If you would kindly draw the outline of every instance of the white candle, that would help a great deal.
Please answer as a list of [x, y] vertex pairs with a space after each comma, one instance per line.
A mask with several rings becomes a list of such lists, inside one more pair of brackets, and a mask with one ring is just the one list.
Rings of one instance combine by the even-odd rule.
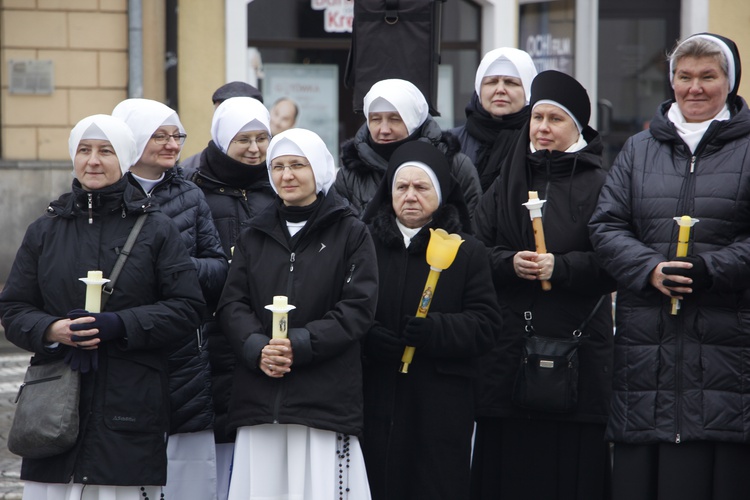
[[296, 306], [290, 305], [288, 303], [288, 297], [284, 296], [273, 296], [273, 304], [264, 307], [273, 313], [272, 318], [272, 338], [287, 338], [288, 322], [288, 311], [296, 308]]
[[102, 271], [96, 270], [88, 271], [86, 278], [78, 278], [87, 285], [86, 291], [85, 310], [91, 313], [97, 313], [101, 312], [101, 302], [102, 286], [111, 280], [107, 279], [104, 279]]

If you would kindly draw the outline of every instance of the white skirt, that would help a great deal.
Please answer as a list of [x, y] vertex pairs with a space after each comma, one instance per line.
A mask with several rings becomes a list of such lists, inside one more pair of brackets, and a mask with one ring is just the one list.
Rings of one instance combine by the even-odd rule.
[[232, 459], [234, 452], [234, 443], [217, 443], [216, 446], [217, 472], [217, 500], [227, 500], [231, 473]]
[[165, 500], [216, 500], [217, 488], [216, 451], [212, 429], [193, 433], [182, 433], [169, 436], [167, 451], [168, 462], [167, 475], [167, 483], [164, 489]]
[[147, 486], [143, 487], [133, 486], [110, 486], [86, 485], [71, 483], [67, 484], [45, 483], [26, 481], [23, 493], [23, 500], [157, 500], [161, 499], [162, 488], [158, 486]]
[[228, 500], [371, 500], [363, 456], [357, 437], [297, 425], [269, 424], [239, 428], [237, 434]]

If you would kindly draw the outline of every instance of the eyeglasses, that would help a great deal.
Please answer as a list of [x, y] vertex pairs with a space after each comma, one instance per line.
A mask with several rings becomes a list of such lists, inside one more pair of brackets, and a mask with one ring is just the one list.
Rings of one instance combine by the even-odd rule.
[[272, 173], [276, 174], [280, 174], [284, 172], [287, 167], [293, 172], [299, 171], [299, 170], [310, 165], [309, 163], [293, 163], [289, 165], [274, 165], [268, 166]]
[[269, 140], [268, 136], [264, 135], [263, 136], [259, 136], [253, 139], [247, 137], [243, 137], [230, 142], [235, 143], [243, 147], [247, 147], [252, 144], [255, 144], [259, 146], [266, 144]]
[[161, 133], [159, 134], [155, 134], [151, 136], [155, 143], [159, 145], [164, 145], [168, 143], [170, 139], [174, 139], [177, 144], [181, 145], [185, 142], [187, 135], [179, 133], [175, 134], [165, 134]]

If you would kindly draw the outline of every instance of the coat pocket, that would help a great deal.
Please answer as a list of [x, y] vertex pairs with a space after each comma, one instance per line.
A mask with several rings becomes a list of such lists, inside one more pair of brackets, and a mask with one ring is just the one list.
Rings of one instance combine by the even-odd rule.
[[145, 353], [141, 351], [135, 356], [127, 356], [109, 355], [107, 367], [108, 371], [103, 410], [105, 425], [112, 430], [138, 432], [158, 432], [165, 431], [167, 427], [168, 398], [167, 383], [163, 363], [156, 353]]

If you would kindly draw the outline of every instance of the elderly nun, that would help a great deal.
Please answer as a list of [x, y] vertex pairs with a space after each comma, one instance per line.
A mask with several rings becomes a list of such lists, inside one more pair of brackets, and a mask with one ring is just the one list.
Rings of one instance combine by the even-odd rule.
[[[402, 500], [411, 499], [452, 500], [468, 498], [471, 448], [475, 402], [473, 387], [476, 381], [478, 358], [493, 347], [501, 321], [484, 245], [468, 234], [471, 227], [468, 211], [458, 184], [452, 176], [445, 155], [425, 141], [412, 141], [401, 146], [394, 153], [376, 196], [368, 206], [364, 219], [368, 223], [375, 242], [380, 281], [376, 322], [366, 336], [364, 381], [365, 407], [365, 458], [374, 500]], [[450, 268], [442, 271], [426, 317], [415, 317], [430, 269], [426, 259], [426, 251], [433, 228], [460, 235], [463, 241]], [[401, 356], [406, 345], [417, 348], [407, 374], [399, 373]]]

